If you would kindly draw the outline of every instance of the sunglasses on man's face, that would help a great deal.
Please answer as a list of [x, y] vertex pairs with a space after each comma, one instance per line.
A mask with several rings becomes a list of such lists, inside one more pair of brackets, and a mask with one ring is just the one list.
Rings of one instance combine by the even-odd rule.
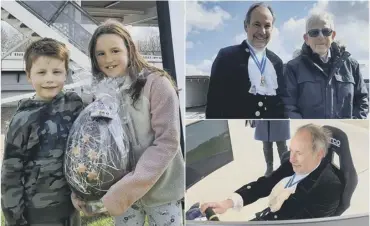
[[329, 28], [325, 28], [321, 29], [312, 29], [307, 32], [310, 37], [315, 37], [319, 36], [319, 35], [321, 32], [323, 36], [327, 37], [331, 35], [333, 31], [333, 30]]

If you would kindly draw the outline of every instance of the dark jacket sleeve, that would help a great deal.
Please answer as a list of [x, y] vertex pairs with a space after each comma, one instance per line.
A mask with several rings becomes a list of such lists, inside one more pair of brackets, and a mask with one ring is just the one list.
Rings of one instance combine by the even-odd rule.
[[66, 95], [67, 100], [68, 98], [68, 103], [71, 104], [71, 105], [73, 109], [73, 113], [72, 111], [73, 116], [78, 116], [84, 108], [86, 106], [93, 102], [92, 101], [93, 96], [88, 94], [85, 96], [87, 96], [92, 99], [90, 99], [85, 102], [84, 101], [76, 92], [67, 92]]
[[278, 101], [277, 105], [275, 107], [276, 111], [275, 109], [276, 117], [274, 118], [280, 119], [287, 118], [284, 111], [285, 111], [284, 105], [283, 98], [285, 87], [284, 69], [284, 65], [282, 60], [279, 58], [278, 66], [277, 69], [278, 71], [276, 72], [278, 77], [277, 76], [278, 87], [277, 91]]
[[263, 217], [263, 220], [279, 220], [300, 219], [304, 219], [317, 218], [331, 216], [334, 214], [339, 205], [342, 190], [342, 186], [339, 181], [334, 181], [326, 179], [321, 181], [318, 185], [313, 187], [311, 191], [308, 194], [303, 192], [297, 192], [286, 200], [278, 211], [269, 213]]
[[366, 119], [368, 114], [369, 109], [368, 102], [368, 91], [359, 68], [359, 64], [357, 63], [355, 72], [354, 76], [355, 82], [354, 99], [353, 114], [353, 118], [360, 119]]
[[298, 119], [302, 119], [302, 116], [300, 111], [299, 113], [298, 104], [298, 85], [296, 77], [293, 71], [289, 65], [288, 63], [285, 67], [284, 72], [284, 79], [285, 83], [283, 87], [284, 87], [282, 93], [282, 97], [285, 107], [285, 115], [287, 118]]
[[293, 171], [290, 163], [288, 162], [284, 162], [281, 166], [268, 177], [261, 177], [256, 181], [247, 184], [243, 186], [234, 192], [241, 196], [243, 200], [243, 206], [245, 206], [254, 202], [261, 198], [263, 198], [269, 195], [274, 186], [283, 178], [293, 174]]
[[28, 225], [23, 212], [25, 207], [24, 194], [25, 191], [23, 182], [24, 180], [24, 165], [27, 160], [26, 152], [28, 135], [27, 134], [27, 129], [24, 129], [25, 125], [22, 124], [19, 116], [15, 115], [10, 124], [5, 140], [3, 162], [1, 173], [1, 203], [2, 209], [7, 225]]
[[215, 119], [226, 118], [227, 116], [225, 112], [227, 109], [227, 99], [224, 90], [225, 86], [224, 82], [228, 82], [224, 79], [226, 71], [225, 60], [222, 53], [222, 48], [219, 52], [212, 65], [210, 80], [207, 97], [207, 103], [206, 108], [205, 115], [207, 119], [211, 118]]

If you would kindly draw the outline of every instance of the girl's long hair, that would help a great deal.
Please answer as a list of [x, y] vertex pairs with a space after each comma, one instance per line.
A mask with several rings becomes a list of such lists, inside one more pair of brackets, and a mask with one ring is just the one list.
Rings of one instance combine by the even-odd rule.
[[[89, 51], [91, 62], [92, 74], [99, 80], [103, 79], [105, 75], [99, 68], [95, 53], [96, 44], [97, 40], [101, 35], [108, 34], [114, 34], [120, 36], [124, 42], [127, 49], [128, 59], [128, 75], [133, 78], [133, 82], [129, 90], [134, 105], [140, 96], [142, 89], [146, 83], [147, 77], [150, 73], [159, 73], [163, 76], [167, 77], [177, 92], [175, 83], [169, 74], [164, 70], [158, 68], [149, 64], [141, 55], [136, 48], [131, 36], [121, 23], [117, 21], [112, 20], [108, 20], [102, 24], [97, 28], [93, 34], [89, 44]], [[139, 73], [146, 69], [149, 73], [142, 73], [142, 76], [139, 76]]]

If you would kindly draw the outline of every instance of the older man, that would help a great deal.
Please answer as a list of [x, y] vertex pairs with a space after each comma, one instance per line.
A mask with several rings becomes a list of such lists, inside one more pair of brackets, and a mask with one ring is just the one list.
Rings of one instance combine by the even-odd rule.
[[306, 20], [306, 33], [303, 35], [305, 42], [302, 47], [300, 55], [287, 63], [284, 73], [285, 81], [286, 86], [284, 90], [283, 99], [285, 106], [285, 113], [288, 118], [307, 118], [311, 119], [316, 118], [324, 119], [331, 118], [353, 118], [362, 119], [367, 117], [368, 113], [368, 101], [367, 96], [368, 92], [360, 71], [359, 63], [350, 57], [350, 53], [346, 51], [344, 47], [333, 41], [336, 35], [334, 28], [333, 20], [331, 15], [327, 13], [320, 13], [318, 14], [313, 14]]
[[228, 47], [221, 49], [213, 63], [211, 72], [209, 88], [207, 97], [206, 118], [218, 119], [241, 118], [247, 119], [262, 118], [284, 118], [284, 110], [282, 101], [280, 97], [280, 90], [283, 74], [283, 64], [281, 59], [265, 47], [270, 41], [275, 18], [272, 9], [264, 3], [258, 3], [251, 6], [248, 11], [244, 23], [244, 28], [247, 34], [247, 39], [238, 45]]
[[256, 214], [254, 221], [267, 220], [280, 220], [297, 219], [316, 218], [332, 216], [338, 207], [343, 189], [340, 180], [334, 171], [333, 166], [323, 159], [327, 152], [329, 145], [330, 133], [323, 128], [312, 124], [308, 124], [299, 128], [291, 141], [290, 150], [290, 160], [284, 163], [268, 177], [261, 177], [256, 181], [245, 185], [237, 190], [230, 198], [220, 202], [205, 203], [201, 207], [202, 212], [210, 206], [217, 213], [221, 214], [230, 208], [239, 210], [244, 206], [252, 203], [263, 197], [269, 196], [269, 206], [264, 210]]

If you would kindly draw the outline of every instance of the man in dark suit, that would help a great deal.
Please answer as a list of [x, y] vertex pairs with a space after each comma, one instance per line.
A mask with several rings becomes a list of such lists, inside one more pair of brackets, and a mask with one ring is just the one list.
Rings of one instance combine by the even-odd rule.
[[244, 23], [244, 28], [247, 33], [247, 39], [243, 41], [240, 45], [231, 46], [221, 49], [213, 63], [211, 71], [210, 82], [207, 97], [206, 118], [220, 119], [241, 118], [284, 118], [284, 109], [280, 94], [283, 84], [283, 61], [275, 54], [266, 48], [271, 38], [271, 33], [273, 29], [273, 24], [275, 19], [272, 9], [264, 3], [258, 3], [251, 6], [248, 11]]
[[330, 133], [321, 127], [309, 124], [299, 128], [291, 141], [290, 150], [290, 159], [282, 164], [277, 170], [272, 173], [270, 177], [260, 177], [258, 180], [245, 185], [235, 191], [230, 198], [220, 202], [214, 202], [206, 203], [201, 206], [202, 212], [210, 206], [217, 213], [221, 214], [230, 208], [239, 210], [243, 207], [256, 201], [261, 198], [269, 196], [269, 204], [266, 209], [256, 214], [256, 218], [251, 221], [280, 220], [301, 219], [327, 217], [332, 216], [339, 205], [341, 196], [343, 191], [343, 186], [334, 171], [333, 166], [324, 159], [329, 146]]

